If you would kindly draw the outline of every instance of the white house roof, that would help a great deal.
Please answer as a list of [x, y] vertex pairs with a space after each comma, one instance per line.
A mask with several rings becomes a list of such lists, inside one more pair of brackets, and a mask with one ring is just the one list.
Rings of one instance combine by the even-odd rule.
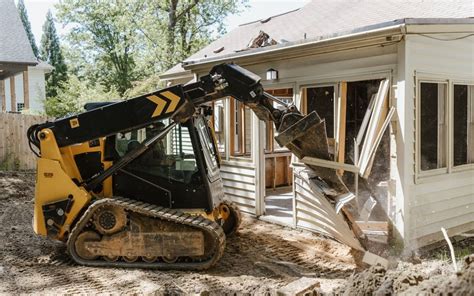
[[37, 61], [34, 55], [16, 7], [13, 0], [0, 0], [0, 62], [12, 63], [37, 64]]
[[[375, 25], [386, 26], [403, 22], [407, 19], [430, 19], [430, 21], [444, 23], [443, 19], [462, 19], [474, 17], [474, 2], [470, 0], [356, 0], [312, 0], [311, 2], [299, 9], [265, 19], [241, 25], [222, 37], [216, 40], [184, 61], [186, 63], [200, 62], [228, 56], [237, 56], [251, 51], [271, 49], [298, 42], [303, 43], [307, 40], [314, 40], [323, 39], [328, 36], [343, 35], [350, 32], [371, 30]], [[276, 41], [276, 45], [258, 49], [248, 49], [250, 40], [258, 36], [261, 31], [268, 34], [270, 38]], [[163, 77], [176, 75], [185, 71], [181, 65], [177, 65], [161, 75]]]

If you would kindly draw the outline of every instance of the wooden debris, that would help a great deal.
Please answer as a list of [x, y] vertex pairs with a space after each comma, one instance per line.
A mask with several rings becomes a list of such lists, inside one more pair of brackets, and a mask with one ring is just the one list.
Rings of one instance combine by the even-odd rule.
[[366, 251], [363, 256], [362, 261], [363, 262], [370, 265], [380, 265], [386, 269], [388, 268], [388, 260], [379, 256], [368, 251]]
[[283, 287], [278, 290], [277, 291], [277, 295], [282, 296], [284, 296], [289, 295], [287, 296], [294, 295], [298, 296], [301, 295], [305, 295], [306, 293], [310, 293], [315, 289], [320, 287], [320, 284], [318, 280], [314, 278], [303, 277], [299, 279], [298, 279]]

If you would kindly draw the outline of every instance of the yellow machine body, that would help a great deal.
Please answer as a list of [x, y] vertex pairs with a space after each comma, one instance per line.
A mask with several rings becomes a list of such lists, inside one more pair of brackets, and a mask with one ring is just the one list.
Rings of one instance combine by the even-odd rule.
[[[90, 147], [88, 142], [61, 148], [58, 147], [53, 133], [50, 129], [46, 129], [42, 132], [44, 136], [40, 142], [42, 154], [37, 163], [37, 172], [33, 226], [35, 233], [46, 236], [48, 234], [47, 229], [47, 223], [53, 224], [55, 221], [49, 221], [44, 215], [44, 207], [63, 200], [72, 199], [72, 205], [68, 213], [64, 213], [65, 217], [64, 224], [60, 225], [56, 225], [58, 229], [55, 239], [63, 240], [73, 224], [75, 220], [91, 199], [93, 196], [82, 187], [77, 185], [73, 180], [82, 181], [80, 173], [74, 160], [75, 155], [84, 153], [101, 151], [103, 148], [103, 139], [100, 139], [100, 144], [94, 147]], [[104, 189], [96, 196], [108, 197], [112, 195], [112, 181], [109, 177], [104, 183]], [[113, 163], [103, 161], [104, 169], [108, 168]]]

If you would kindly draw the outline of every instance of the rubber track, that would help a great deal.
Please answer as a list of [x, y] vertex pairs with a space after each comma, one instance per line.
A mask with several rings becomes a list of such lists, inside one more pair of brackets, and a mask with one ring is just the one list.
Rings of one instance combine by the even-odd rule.
[[[152, 268], [166, 270], [202, 270], [207, 269], [214, 265], [221, 257], [224, 251], [226, 238], [222, 228], [215, 222], [198, 215], [192, 215], [173, 209], [166, 208], [130, 199], [118, 197], [101, 199], [96, 201], [89, 207], [70, 233], [67, 243], [67, 248], [69, 253], [73, 260], [79, 264], [88, 266], [105, 267], [148, 268]], [[103, 260], [88, 260], [80, 258], [76, 253], [74, 244], [76, 239], [91, 218], [96, 209], [106, 205], [111, 205], [118, 206], [126, 210], [141, 214], [150, 217], [190, 226], [204, 231], [214, 237], [215, 241], [215, 252], [209, 259], [202, 261], [167, 263], [158, 261], [153, 263], [139, 262], [128, 262], [122, 261], [110, 262]]]

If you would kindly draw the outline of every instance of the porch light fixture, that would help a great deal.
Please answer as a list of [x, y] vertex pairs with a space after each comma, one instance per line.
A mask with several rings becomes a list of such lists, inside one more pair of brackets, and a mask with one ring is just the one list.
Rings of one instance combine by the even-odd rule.
[[278, 79], [278, 71], [272, 68], [271, 68], [267, 70], [266, 75], [266, 79], [269, 80], [274, 80]]

